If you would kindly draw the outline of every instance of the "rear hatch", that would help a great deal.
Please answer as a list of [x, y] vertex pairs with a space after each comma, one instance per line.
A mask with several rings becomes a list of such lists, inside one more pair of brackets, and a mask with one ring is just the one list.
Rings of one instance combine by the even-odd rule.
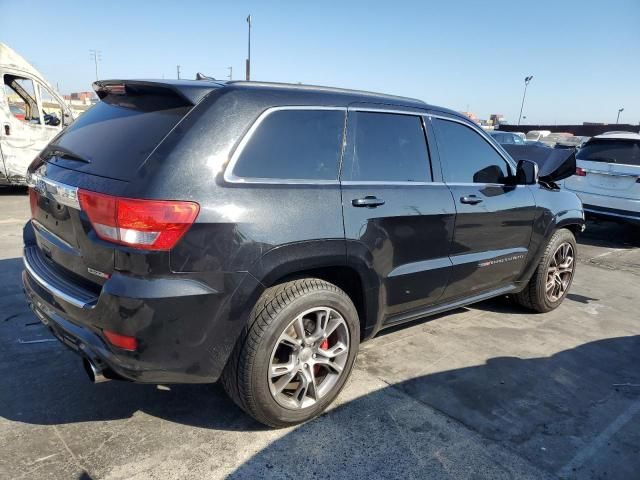
[[565, 186], [570, 189], [579, 192], [604, 195], [630, 199], [640, 199], [640, 140], [630, 139], [600, 139], [591, 139], [576, 155], [578, 168], [576, 174], [565, 181]]
[[[90, 291], [99, 292], [100, 287], [114, 271], [115, 251], [119, 244], [126, 244], [125, 238], [120, 239], [120, 234], [137, 235], [135, 242], [144, 243], [150, 233], [119, 229], [111, 242], [114, 230], [109, 215], [113, 216], [113, 198], [105, 195], [118, 196], [133, 179], [154, 150], [169, 133], [206, 94], [221, 85], [208, 82], [194, 82], [186, 84], [133, 81], [110, 81], [93, 84], [101, 100], [49, 143], [30, 167], [30, 199], [35, 237], [25, 253], [25, 260], [29, 259], [51, 278], [58, 277]], [[135, 209], [140, 206], [133, 201], [126, 207]]]

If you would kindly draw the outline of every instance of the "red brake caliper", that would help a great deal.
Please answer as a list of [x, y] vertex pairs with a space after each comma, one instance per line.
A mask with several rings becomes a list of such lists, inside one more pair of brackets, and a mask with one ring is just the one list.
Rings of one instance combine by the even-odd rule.
[[[326, 339], [320, 344], [319, 348], [325, 350], [327, 350], [329, 346], [329, 342], [328, 339]], [[314, 374], [316, 375], [319, 373], [320, 367], [321, 366], [317, 365], [315, 366], [314, 367]]]

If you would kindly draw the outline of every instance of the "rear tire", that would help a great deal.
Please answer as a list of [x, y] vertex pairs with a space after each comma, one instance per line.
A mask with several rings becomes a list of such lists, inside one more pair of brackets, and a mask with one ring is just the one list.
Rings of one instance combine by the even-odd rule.
[[307, 421], [322, 413], [344, 386], [351, 372], [359, 348], [360, 328], [357, 310], [346, 293], [331, 283], [315, 278], [305, 278], [276, 285], [265, 290], [251, 312], [250, 322], [235, 347], [222, 376], [222, 383], [227, 393], [236, 404], [259, 422], [272, 427], [286, 427]]
[[577, 250], [575, 238], [572, 232], [566, 229], [559, 229], [554, 233], [549, 242], [535, 272], [524, 289], [513, 297], [516, 303], [527, 308], [540, 313], [548, 312], [555, 309], [561, 304], [569, 290], [574, 276], [576, 263], [576, 254]]

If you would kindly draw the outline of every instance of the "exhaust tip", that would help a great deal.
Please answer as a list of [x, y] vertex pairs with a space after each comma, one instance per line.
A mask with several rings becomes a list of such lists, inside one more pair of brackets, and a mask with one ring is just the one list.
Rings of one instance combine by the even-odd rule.
[[99, 383], [103, 383], [111, 380], [103, 375], [103, 371], [87, 358], [83, 358], [83, 365], [84, 369], [88, 376], [90, 381], [95, 384]]

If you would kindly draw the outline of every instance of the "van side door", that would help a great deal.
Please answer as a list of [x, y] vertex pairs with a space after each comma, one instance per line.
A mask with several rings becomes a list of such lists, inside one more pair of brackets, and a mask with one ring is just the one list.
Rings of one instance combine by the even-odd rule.
[[480, 128], [462, 119], [445, 114], [432, 114], [429, 118], [434, 131], [444, 181], [452, 192], [457, 212], [453, 239], [449, 254], [453, 264], [451, 278], [442, 298], [443, 301], [451, 301], [502, 288], [508, 289], [524, 269], [529, 247], [536, 209], [535, 200], [529, 186], [514, 184], [515, 167], [510, 157], [501, 151]]
[[441, 181], [439, 173], [433, 174], [430, 162], [430, 152], [422, 112], [390, 110], [378, 107], [350, 106], [347, 120], [347, 137], [341, 171], [341, 183], [348, 264], [366, 264], [368, 271], [374, 271], [378, 285], [380, 317], [387, 323], [395, 323], [405, 319], [407, 312], [417, 311], [438, 301], [447, 283], [451, 268], [451, 263], [448, 256], [453, 230], [455, 209], [450, 192]]
[[3, 84], [3, 101], [0, 107], [3, 111], [0, 133], [0, 147], [3, 155], [5, 175], [12, 182], [23, 182], [26, 176], [27, 168], [36, 155], [45, 147], [52, 135], [45, 130], [38, 100], [37, 84], [31, 77], [10, 73], [5, 71], [2, 76]]

